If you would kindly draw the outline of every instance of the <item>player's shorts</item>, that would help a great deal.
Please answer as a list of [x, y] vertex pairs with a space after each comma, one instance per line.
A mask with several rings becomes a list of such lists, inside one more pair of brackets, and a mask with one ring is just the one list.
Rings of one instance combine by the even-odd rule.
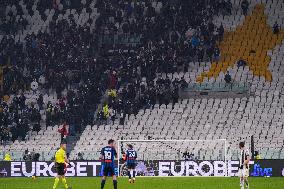
[[110, 166], [104, 166], [103, 169], [103, 176], [114, 176], [115, 174], [115, 172], [114, 167]]
[[240, 177], [249, 177], [249, 169], [245, 168], [243, 169], [239, 169], [239, 174], [238, 172], [239, 176]]
[[65, 164], [63, 163], [56, 163], [56, 168], [57, 174], [62, 176], [65, 175]]
[[127, 163], [127, 168], [130, 169], [135, 169], [136, 167], [136, 163]]

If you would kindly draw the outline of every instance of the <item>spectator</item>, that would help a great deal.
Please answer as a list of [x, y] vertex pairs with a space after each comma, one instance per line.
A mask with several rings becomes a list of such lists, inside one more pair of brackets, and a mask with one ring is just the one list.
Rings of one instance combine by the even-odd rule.
[[109, 109], [108, 104], [105, 103], [103, 107], [104, 120], [105, 119], [106, 121], [109, 117]]
[[110, 80], [109, 78], [110, 82], [110, 83], [109, 86], [110, 84], [109, 88], [112, 89], [116, 89], [118, 84], [118, 79], [115, 71], [113, 71], [110, 76]]
[[11, 157], [9, 153], [6, 153], [5, 156], [4, 161], [12, 161]]
[[232, 79], [230, 74], [228, 70], [227, 72], [224, 79], [227, 84], [228, 82], [228, 84], [232, 82]]
[[31, 88], [34, 93], [36, 93], [36, 92], [38, 88], [38, 83], [35, 79], [31, 84]]
[[3, 127], [5, 126], [0, 126], [0, 144], [2, 145], [6, 145], [6, 142], [10, 140], [10, 133], [8, 129], [9, 128]]
[[238, 67], [245, 67], [247, 65], [246, 61], [241, 59], [241, 60], [238, 61], [237, 64]]
[[102, 125], [104, 118], [104, 114], [103, 110], [98, 109], [100, 110], [98, 110], [97, 118], [98, 124], [97, 122], [98, 127], [100, 125]]
[[225, 4], [226, 4], [225, 10], [226, 10], [227, 15], [231, 15], [232, 13], [232, 4], [230, 0], [227, 0]]
[[220, 60], [220, 49], [216, 46], [215, 45], [214, 52], [214, 59], [213, 60], [217, 62]]
[[116, 110], [115, 109], [111, 109], [110, 114], [113, 125], [114, 125], [116, 117]]
[[126, 114], [122, 111], [121, 110], [120, 116], [119, 125], [124, 125]]
[[280, 31], [279, 26], [277, 22], [278, 21], [276, 21], [273, 26], [273, 33], [275, 34], [279, 34]]
[[188, 86], [188, 84], [185, 80], [183, 76], [180, 81], [181, 89], [186, 89]]
[[177, 102], [178, 104], [179, 94], [179, 88], [177, 87], [173, 89], [172, 93], [172, 97], [173, 109], [174, 107], [174, 106]]
[[43, 100], [43, 96], [44, 95], [40, 94], [37, 101], [39, 108], [39, 110], [42, 110], [43, 108], [43, 104], [44, 104]]
[[258, 151], [255, 151], [255, 159], [258, 160], [262, 159]]
[[28, 149], [26, 149], [23, 155], [23, 160], [28, 161], [32, 161], [32, 157], [30, 156], [32, 156], [31, 152], [28, 151]]
[[68, 135], [67, 124], [68, 123], [64, 122], [63, 126], [60, 130], [59, 128], [58, 131], [61, 135], [61, 141], [65, 140]]
[[79, 152], [78, 155], [77, 160], [79, 161], [83, 161], [84, 159], [83, 153]]
[[241, 2], [241, 6], [243, 13], [244, 16], [247, 16], [249, 5], [249, 4], [248, 0], [244, 0]]
[[219, 28], [218, 29], [218, 35], [219, 33], [218, 40], [221, 41], [222, 41], [224, 36], [224, 28], [222, 24], [221, 24]]
[[183, 158], [187, 161], [188, 160], [189, 152], [187, 151], [185, 151], [182, 156], [182, 158]]

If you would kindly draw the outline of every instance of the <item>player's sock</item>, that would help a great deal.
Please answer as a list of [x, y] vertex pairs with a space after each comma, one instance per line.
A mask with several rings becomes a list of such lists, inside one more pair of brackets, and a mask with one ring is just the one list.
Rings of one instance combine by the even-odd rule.
[[129, 170], [128, 173], [129, 179], [131, 179], [131, 172]]
[[114, 189], [117, 189], [117, 180], [113, 180], [113, 185]]
[[245, 180], [245, 184], [247, 188], [248, 189], [249, 187], [249, 185], [248, 180]]
[[62, 182], [65, 188], [68, 189], [68, 185], [66, 179], [67, 178], [62, 178]]
[[105, 185], [106, 180], [102, 180], [101, 183], [101, 189], [103, 189]]
[[133, 171], [133, 177], [134, 179], [136, 175], [136, 171]]
[[57, 177], [56, 177], [54, 182], [53, 189], [56, 189], [59, 182], [59, 178]]
[[244, 180], [241, 180], [241, 189], [244, 189]]

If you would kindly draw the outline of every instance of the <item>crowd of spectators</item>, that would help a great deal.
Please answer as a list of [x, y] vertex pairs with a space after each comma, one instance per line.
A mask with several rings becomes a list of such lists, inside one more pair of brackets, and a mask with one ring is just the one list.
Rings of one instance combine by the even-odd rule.
[[[137, 114], [139, 109], [147, 107], [153, 107], [156, 103], [168, 105], [171, 102], [176, 103], [178, 99], [178, 93], [180, 85], [185, 88], [188, 85], [184, 79], [180, 81], [176, 80], [172, 81], [168, 78], [155, 80], [157, 73], [171, 73], [183, 71], [188, 71], [189, 61], [218, 60], [220, 55], [220, 51], [216, 44], [220, 40], [222, 40], [224, 33], [224, 29], [222, 25], [218, 27], [212, 23], [212, 18], [214, 14], [231, 14], [231, 4], [227, 1], [200, 1], [196, 2], [190, 1], [162, 1], [162, 5], [161, 9], [155, 9], [150, 1], [145, 1], [145, 4], [133, 4], [123, 1], [98, 1], [97, 5], [101, 11], [101, 16], [98, 22], [98, 33], [102, 35], [111, 36], [119, 35], [130, 36], [134, 35], [141, 36], [140, 43], [138, 47], [120, 45], [120, 43], [116, 44], [114, 39], [112, 44], [101, 44], [104, 51], [103, 57], [117, 66], [120, 77], [121, 84], [125, 86], [118, 95], [120, 97], [115, 100], [112, 96], [109, 100], [109, 105], [117, 115], [124, 119], [127, 114]], [[98, 112], [98, 120], [106, 119], [102, 110]], [[142, 78], [146, 78], [145, 84], [143, 84]], [[124, 114], [120, 115], [121, 111]]]
[[[22, 31], [26, 29], [26, 27], [28, 24], [27, 20], [24, 18], [22, 9], [20, 5], [14, 1], [2, 0], [0, 6], [0, 34], [8, 35], [17, 33], [18, 31]], [[7, 13], [6, 11], [6, 6], [10, 6], [11, 8]]]
[[14, 97], [12, 101], [8, 104], [4, 101], [1, 102], [0, 109], [0, 133], [1, 143], [5, 143], [6, 141], [10, 140], [14, 141], [18, 139], [22, 140], [26, 140], [28, 136], [28, 131], [32, 130], [35, 131], [39, 131], [40, 129], [40, 125], [41, 117], [38, 109], [37, 109], [33, 106], [27, 106], [25, 103], [25, 96], [23, 95], [18, 96], [20, 97]]
[[[179, 97], [179, 90], [185, 88], [189, 85], [183, 78], [179, 80], [177, 79], [171, 80], [167, 77], [165, 78], [159, 77], [155, 83], [151, 81], [147, 82], [146, 80], [142, 81], [136, 80], [133, 82], [128, 84], [122, 88], [118, 94], [116, 93], [115, 89], [111, 89], [108, 94], [108, 98], [105, 103], [103, 108], [99, 112], [98, 110], [97, 123], [98, 125], [106, 123], [109, 123], [110, 119], [114, 123], [115, 119], [120, 119], [119, 124], [124, 124], [126, 118], [128, 119], [131, 114], [135, 116], [137, 115], [140, 109], [146, 109], [153, 108], [157, 102], [160, 107], [163, 103], [168, 108], [173, 108], [178, 101]], [[169, 106], [170, 102], [173, 105]]]
[[[190, 61], [218, 60], [220, 53], [216, 43], [223, 38], [224, 30], [223, 26], [215, 26], [212, 21], [214, 14], [231, 14], [232, 6], [229, 1], [209, 0], [203, 0], [171, 1], [161, 0], [161, 7], [152, 7], [152, 1], [146, 0], [139, 3], [130, 0], [126, 1], [98, 0], [96, 6], [101, 16], [96, 20], [96, 30], [91, 33], [90, 26], [93, 21], [91, 18], [84, 26], [77, 25], [72, 15], [67, 18], [57, 20], [59, 14], [65, 11], [64, 8], [75, 8], [78, 12], [83, 7], [88, 7], [91, 1], [86, 0], [83, 6], [78, 1], [47, 2], [40, 0], [36, 6], [43, 18], [45, 8], [56, 9], [48, 30], [44, 32], [32, 33], [25, 38], [24, 43], [14, 40], [13, 36], [5, 35], [0, 42], [0, 65], [9, 65], [4, 70], [3, 89], [2, 93], [15, 96], [21, 91], [31, 90], [31, 83], [37, 84], [33, 91], [40, 94], [36, 104], [27, 106], [19, 106], [17, 113], [14, 106], [9, 104], [7, 109], [3, 108], [2, 114], [7, 117], [17, 114], [18, 118], [13, 120], [17, 125], [29, 125], [30, 121], [24, 118], [25, 112], [35, 111], [37, 116], [42, 109], [46, 112], [46, 125], [60, 124], [65, 121], [71, 126], [70, 134], [81, 130], [82, 125], [91, 124], [98, 118], [110, 115], [97, 109], [106, 90], [111, 88], [117, 92], [116, 97], [109, 98], [106, 105], [115, 112], [110, 114], [113, 120], [119, 117], [123, 120], [126, 115], [138, 113], [139, 109], [153, 107], [156, 102], [167, 105], [171, 102], [176, 103], [178, 99], [178, 91], [180, 87], [186, 88], [187, 84], [184, 79], [171, 81], [168, 77], [155, 79], [159, 73], [170, 73], [188, 71]], [[104, 36], [121, 35], [129, 36], [134, 35], [139, 37], [139, 43], [135, 46], [111, 44], [105, 44], [99, 40]], [[56, 104], [42, 101], [44, 93], [50, 95], [54, 90], [58, 100]], [[29, 1], [24, 0], [23, 3], [27, 5], [28, 12], [32, 14], [32, 7]], [[19, 135], [13, 133], [11, 137], [15, 140]], [[16, 6], [17, 15], [22, 15]], [[10, 124], [4, 122], [5, 128]], [[11, 12], [11, 20], [15, 14]], [[12, 102], [19, 103], [15, 98]], [[1, 22], [7, 18], [1, 17]], [[5, 1], [6, 5], [11, 1]]]
[[[159, 64], [156, 62], [164, 62], [173, 65], [182, 62], [186, 57], [187, 63], [193, 60], [211, 59], [214, 53], [216, 46], [216, 42], [221, 39], [224, 33], [224, 29], [222, 25], [217, 27], [212, 22], [213, 14], [219, 14], [219, 11], [223, 11], [229, 2], [223, 1], [194, 1], [190, 0], [188, 1], [162, 1], [162, 7], [157, 10], [153, 7], [151, 1], [145, 1], [145, 4], [131, 4], [126, 1], [98, 1], [97, 5], [101, 11], [101, 15], [97, 21], [98, 32], [100, 36], [105, 35], [109, 36], [125, 34], [127, 36], [136, 35], [141, 36], [140, 43], [142, 48], [135, 50], [143, 52], [148, 51], [150, 56], [145, 58], [145, 62], [150, 60], [155, 64]], [[110, 44], [102, 44], [102, 49], [119, 49], [123, 50], [129, 48], [118, 43]], [[165, 66], [167, 70], [169, 66]], [[143, 57], [138, 58], [143, 59]]]
[[[76, 27], [73, 19], [70, 17], [71, 25], [65, 19], [57, 23], [51, 22], [50, 33], [40, 33], [37, 35], [32, 34], [27, 36], [25, 40], [25, 46], [19, 43], [15, 43], [12, 38], [5, 36], [2, 40], [0, 46], [1, 50], [6, 56], [2, 56], [3, 63], [9, 61], [10, 66], [4, 69], [4, 81], [3, 89], [6, 94], [16, 94], [20, 91], [24, 91], [29, 90], [34, 83], [38, 84], [35, 93], [39, 92], [44, 94], [54, 90], [58, 99], [59, 99], [57, 104], [48, 103], [44, 104], [42, 95], [39, 96], [36, 106], [40, 110], [45, 108], [46, 114], [46, 121], [47, 125], [61, 124], [63, 120], [67, 120], [70, 124], [74, 124], [78, 125], [85, 124], [92, 118], [91, 112], [93, 113], [97, 105], [100, 101], [101, 96], [107, 88], [107, 79], [108, 75], [107, 70], [108, 64], [97, 63], [95, 56], [91, 49], [92, 37], [87, 27]], [[67, 89], [67, 94], [63, 97], [62, 92]], [[80, 129], [80, 125], [76, 127]]]

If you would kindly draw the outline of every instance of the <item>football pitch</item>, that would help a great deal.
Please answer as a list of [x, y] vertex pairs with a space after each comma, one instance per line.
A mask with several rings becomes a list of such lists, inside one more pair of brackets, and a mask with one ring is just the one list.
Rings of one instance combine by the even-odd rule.
[[[240, 189], [239, 183], [239, 179], [236, 177], [232, 178], [212, 177], [148, 177], [138, 177], [133, 185], [128, 183], [128, 178], [118, 178], [118, 189]], [[52, 189], [54, 178], [38, 178], [34, 180], [30, 178], [0, 178], [0, 189]], [[270, 177], [268, 178], [250, 178], [250, 189], [284, 189], [284, 178], [278, 177]], [[67, 178], [68, 185], [75, 189], [100, 189], [100, 178], [96, 177], [90, 178], [77, 178]], [[112, 182], [109, 177], [106, 184], [105, 189], [113, 189]], [[63, 185], [60, 183], [57, 189], [64, 189]]]

